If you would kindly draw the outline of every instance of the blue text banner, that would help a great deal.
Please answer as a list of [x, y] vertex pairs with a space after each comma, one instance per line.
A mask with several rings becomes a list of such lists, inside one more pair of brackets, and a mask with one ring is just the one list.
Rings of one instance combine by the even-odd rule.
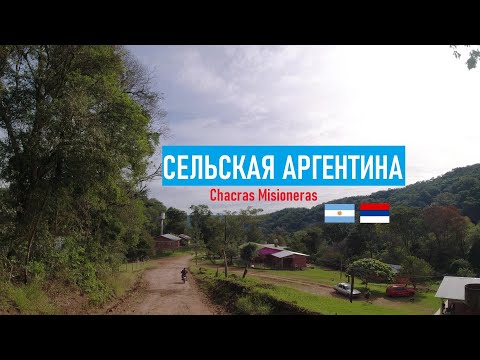
[[162, 186], [168, 186], [405, 186], [405, 146], [162, 146]]

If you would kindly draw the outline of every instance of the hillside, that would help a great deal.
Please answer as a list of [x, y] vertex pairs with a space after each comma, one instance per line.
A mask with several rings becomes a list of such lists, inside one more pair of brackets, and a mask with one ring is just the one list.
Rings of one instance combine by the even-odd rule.
[[[470, 166], [454, 169], [443, 175], [426, 181], [422, 181], [402, 188], [376, 192], [366, 196], [357, 196], [338, 199], [328, 203], [353, 203], [358, 204], [362, 202], [385, 202], [390, 203], [392, 207], [399, 206], [405, 206], [423, 208], [432, 204], [447, 205], [452, 205], [458, 208], [476, 224], [480, 219], [480, 163]], [[294, 232], [315, 224], [323, 223], [323, 203], [310, 209], [304, 208], [288, 208], [268, 214], [262, 216], [261, 227], [266, 233], [280, 229], [287, 232]]]

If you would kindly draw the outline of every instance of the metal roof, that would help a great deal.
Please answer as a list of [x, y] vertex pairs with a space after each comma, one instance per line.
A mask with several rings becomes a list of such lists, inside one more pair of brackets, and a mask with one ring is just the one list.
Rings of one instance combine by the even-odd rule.
[[480, 278], [466, 277], [445, 276], [442, 281], [436, 293], [435, 297], [440, 298], [459, 300], [465, 300], [465, 285], [470, 284], [480, 284]]
[[191, 237], [185, 234], [179, 234], [178, 236], [183, 239], [190, 240], [191, 238]]
[[295, 254], [297, 255], [306, 256], [310, 256], [308, 255], [296, 252], [293, 252], [288, 250], [284, 250], [279, 252], [271, 254], [270, 255], [278, 258], [282, 258], [290, 256]]
[[164, 235], [160, 235], [160, 236], [165, 238], [169, 240], [176, 241], [180, 240], [182, 239], [174, 235], [170, 234], [162, 234]]
[[389, 265], [394, 273], [395, 274], [399, 273], [401, 269], [401, 265], [391, 264], [386, 264]]

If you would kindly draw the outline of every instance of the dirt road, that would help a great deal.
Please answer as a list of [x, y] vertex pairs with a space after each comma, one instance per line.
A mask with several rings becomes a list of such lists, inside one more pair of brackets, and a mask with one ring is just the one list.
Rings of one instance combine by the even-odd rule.
[[191, 256], [180, 256], [156, 260], [156, 267], [148, 270], [143, 274], [142, 289], [138, 290], [138, 294], [133, 298], [128, 299], [121, 304], [110, 310], [110, 314], [135, 314], [146, 315], [150, 314], [161, 315], [215, 315], [220, 313], [220, 310], [212, 306], [204, 295], [200, 292], [193, 279], [189, 273], [188, 280], [184, 285], [181, 279], [181, 271], [184, 267], [188, 268], [188, 263]]

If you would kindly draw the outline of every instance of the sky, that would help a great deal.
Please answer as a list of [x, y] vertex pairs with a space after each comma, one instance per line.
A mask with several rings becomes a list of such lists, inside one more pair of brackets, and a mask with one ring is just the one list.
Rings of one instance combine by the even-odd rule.
[[[153, 71], [154, 88], [164, 95], [163, 105], [170, 130], [169, 136], [160, 141], [164, 145], [406, 145], [406, 185], [441, 175], [452, 169], [480, 162], [479, 119], [480, 69], [468, 70], [465, 64], [466, 51], [461, 59], [456, 59], [448, 45], [438, 46], [396, 46], [129, 46], [130, 50], [142, 63]], [[149, 195], [163, 202], [167, 207], [171, 206], [187, 211], [191, 204], [208, 204], [214, 213], [226, 210], [237, 210], [251, 206], [263, 208], [265, 213], [288, 207], [310, 207], [346, 196], [371, 194], [386, 187], [281, 187], [281, 191], [317, 191], [318, 202], [210, 202], [208, 187], [162, 187], [160, 178], [149, 183]], [[256, 191], [251, 187], [221, 187], [225, 191]]]

